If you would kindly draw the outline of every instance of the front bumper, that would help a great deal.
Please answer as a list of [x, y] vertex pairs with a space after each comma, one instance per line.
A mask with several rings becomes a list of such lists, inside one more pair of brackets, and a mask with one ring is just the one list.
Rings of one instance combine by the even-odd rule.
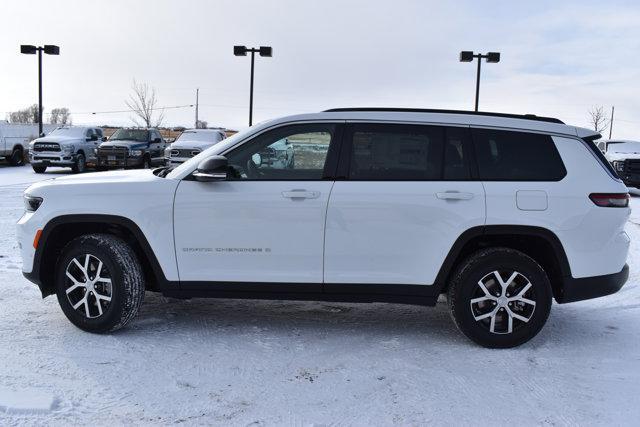
[[32, 165], [39, 166], [60, 166], [65, 167], [74, 166], [76, 159], [76, 155], [68, 153], [60, 152], [29, 152], [29, 160]]
[[580, 278], [576, 279], [571, 277], [565, 279], [560, 294], [555, 296], [558, 303], [567, 303], [596, 298], [616, 293], [621, 289], [628, 279], [629, 273], [629, 268], [626, 263], [620, 272], [608, 275]]
[[98, 156], [96, 164], [98, 167], [111, 169], [110, 168], [116, 169], [121, 168], [138, 167], [144, 165], [144, 157], [133, 157], [125, 156], [127, 157], [117, 156], [114, 158], [110, 158], [110, 156]]

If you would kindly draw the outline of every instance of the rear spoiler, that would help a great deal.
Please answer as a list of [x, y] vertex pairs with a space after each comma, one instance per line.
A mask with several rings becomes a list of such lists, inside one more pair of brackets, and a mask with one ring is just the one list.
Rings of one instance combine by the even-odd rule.
[[576, 127], [576, 134], [579, 138], [592, 142], [601, 138], [602, 138], [602, 136], [599, 132], [593, 131], [594, 130], [584, 128]]

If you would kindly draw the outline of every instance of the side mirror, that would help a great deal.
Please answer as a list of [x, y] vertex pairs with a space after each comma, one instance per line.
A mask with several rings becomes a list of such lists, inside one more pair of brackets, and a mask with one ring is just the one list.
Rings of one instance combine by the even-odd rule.
[[226, 180], [228, 175], [228, 161], [226, 157], [218, 155], [209, 157], [199, 163], [197, 170], [192, 174], [197, 181], [204, 182], [217, 181]]
[[108, 138], [105, 136], [104, 135], [101, 139], [102, 142], [106, 142]]
[[160, 143], [162, 142], [161, 138], [154, 138], [156, 139], [152, 140], [152, 143]]
[[86, 138], [87, 141], [96, 141], [98, 140], [98, 136], [96, 134], [92, 134], [89, 138]]

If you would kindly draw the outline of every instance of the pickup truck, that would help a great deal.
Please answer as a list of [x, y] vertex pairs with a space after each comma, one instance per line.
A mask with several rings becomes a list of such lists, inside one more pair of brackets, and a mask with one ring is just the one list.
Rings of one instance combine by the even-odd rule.
[[70, 167], [74, 173], [81, 173], [85, 171], [88, 165], [92, 166], [96, 164], [95, 151], [98, 145], [103, 138], [103, 132], [101, 128], [81, 126], [60, 126], [47, 135], [31, 142], [29, 146], [29, 159], [33, 169], [37, 173], [44, 173], [49, 166]]

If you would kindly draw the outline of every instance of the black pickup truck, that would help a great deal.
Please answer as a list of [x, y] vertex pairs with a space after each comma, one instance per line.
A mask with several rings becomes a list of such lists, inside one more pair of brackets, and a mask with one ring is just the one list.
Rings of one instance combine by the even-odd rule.
[[149, 128], [123, 128], [117, 130], [109, 139], [101, 144], [97, 150], [97, 168], [102, 169], [133, 168], [149, 168], [155, 166], [160, 166], [164, 164], [164, 151], [166, 147], [166, 143], [157, 129]]

